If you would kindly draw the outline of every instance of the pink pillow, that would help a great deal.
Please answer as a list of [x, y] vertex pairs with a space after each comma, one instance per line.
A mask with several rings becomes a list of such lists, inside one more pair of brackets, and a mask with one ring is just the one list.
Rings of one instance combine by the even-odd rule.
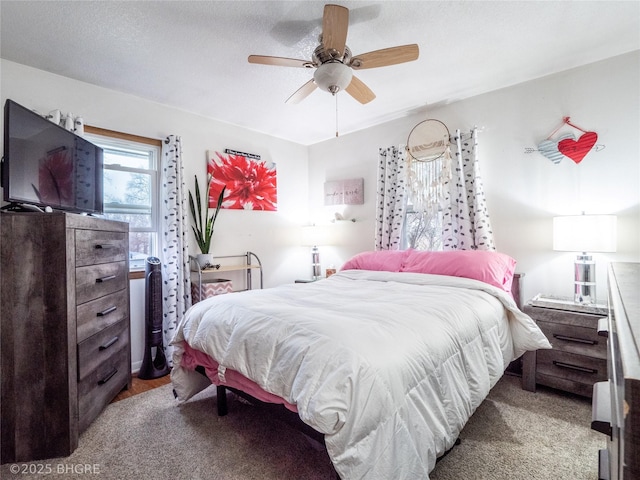
[[407, 272], [436, 274], [469, 278], [484, 282], [499, 288], [507, 292], [511, 290], [516, 261], [508, 255], [492, 251], [469, 250], [445, 251], [425, 251], [407, 250], [408, 254], [400, 271]]
[[400, 272], [403, 265], [404, 260], [409, 251], [387, 250], [375, 251], [364, 252], [356, 255], [350, 259], [342, 266], [341, 270], [356, 269], [364, 270], [381, 271]]

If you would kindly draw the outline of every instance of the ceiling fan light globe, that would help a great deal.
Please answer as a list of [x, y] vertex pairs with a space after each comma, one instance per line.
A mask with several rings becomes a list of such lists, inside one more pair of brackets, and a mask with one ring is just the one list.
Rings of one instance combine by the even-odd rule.
[[334, 94], [338, 91], [346, 89], [352, 80], [353, 72], [351, 68], [340, 62], [328, 62], [319, 66], [314, 73], [314, 81], [319, 88]]

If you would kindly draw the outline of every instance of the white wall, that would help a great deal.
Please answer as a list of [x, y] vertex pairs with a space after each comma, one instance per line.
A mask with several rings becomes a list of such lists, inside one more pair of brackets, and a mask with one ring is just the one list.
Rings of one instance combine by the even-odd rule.
[[[278, 212], [260, 212], [233, 210], [223, 210], [217, 220], [212, 249], [214, 255], [233, 255], [251, 251], [256, 253], [263, 263], [265, 287], [310, 277], [310, 256], [307, 248], [299, 246], [299, 226], [308, 222], [307, 202], [308, 192], [307, 148], [303, 146], [195, 115], [114, 91], [87, 84], [4, 60], [0, 63], [2, 105], [8, 98], [43, 114], [55, 109], [83, 116], [86, 124], [162, 140], [168, 135], [176, 134], [182, 137], [186, 182], [193, 189], [193, 177], [197, 174], [202, 185], [205, 180], [207, 150], [223, 150], [227, 148], [259, 154], [263, 158], [277, 163]], [[144, 342], [144, 280], [133, 280], [131, 288], [132, 354], [134, 366], [139, 366], [142, 358]], [[191, 253], [198, 253], [193, 239]], [[231, 278], [240, 281], [242, 277]]]
[[[479, 126], [482, 171], [497, 247], [518, 260], [518, 270], [525, 273], [524, 296], [528, 298], [539, 292], [571, 296], [573, 254], [551, 251], [551, 220], [554, 215], [585, 212], [617, 214], [619, 220], [618, 253], [598, 256], [599, 297], [604, 298], [607, 261], [640, 261], [640, 53], [633, 53], [470, 99], [411, 113], [406, 118], [333, 139], [308, 148], [130, 96], [1, 60], [1, 96], [44, 113], [57, 108], [84, 117], [86, 124], [161, 139], [170, 134], [182, 135], [186, 179], [191, 186], [194, 173], [204, 182], [206, 150], [230, 148], [259, 154], [278, 164], [278, 212], [222, 211], [217, 223], [213, 252], [222, 256], [251, 250], [259, 255], [264, 265], [266, 287], [309, 277], [309, 249], [299, 246], [298, 226], [313, 218], [317, 221], [330, 218], [336, 209], [322, 206], [324, 181], [364, 177], [365, 203], [341, 211], [346, 218], [356, 218], [357, 222], [336, 224], [340, 245], [322, 248], [322, 268], [341, 265], [350, 255], [373, 248], [378, 147], [404, 143], [412, 126], [426, 118], [439, 118], [452, 129]], [[590, 153], [579, 165], [566, 161], [557, 166], [537, 153], [524, 154], [525, 148], [534, 147], [568, 115], [580, 127], [597, 132], [605, 150]], [[144, 340], [144, 285], [141, 279], [131, 284], [132, 358], [135, 368], [141, 363]]]
[[[476, 125], [482, 130], [479, 136], [481, 170], [497, 248], [518, 260], [518, 271], [525, 273], [524, 297], [529, 298], [537, 293], [572, 296], [574, 253], [552, 252], [552, 217], [558, 215], [588, 213], [610, 213], [618, 215], [618, 251], [614, 254], [596, 254], [599, 300], [606, 301], [606, 264], [611, 261], [640, 261], [640, 52], [636, 52], [447, 105], [435, 106], [401, 119], [324, 142], [309, 148], [310, 204], [311, 214], [326, 218], [331, 215], [331, 208], [322, 206], [324, 181], [361, 177], [365, 179], [365, 205], [349, 207], [347, 217], [357, 217], [357, 224], [340, 226], [343, 230], [352, 226], [353, 240], [334, 249], [324, 249], [323, 260], [337, 264], [359, 251], [372, 249], [375, 218], [375, 197], [378, 148], [405, 143], [409, 132], [417, 123], [427, 118], [436, 118], [447, 124], [450, 130], [467, 130]], [[534, 148], [560, 124], [563, 116], [570, 116], [572, 123], [598, 134], [598, 143], [605, 146], [603, 150], [590, 152], [580, 164], [565, 160], [556, 166], [537, 152], [526, 154], [525, 148]]]

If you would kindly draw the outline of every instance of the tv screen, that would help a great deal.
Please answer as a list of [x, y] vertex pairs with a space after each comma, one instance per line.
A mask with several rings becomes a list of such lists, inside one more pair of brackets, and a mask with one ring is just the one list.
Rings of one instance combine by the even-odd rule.
[[79, 213], [102, 213], [103, 209], [102, 173], [103, 165], [103, 152], [101, 148], [9, 99], [5, 104], [4, 133], [4, 156], [2, 178], [5, 202], [63, 210]]

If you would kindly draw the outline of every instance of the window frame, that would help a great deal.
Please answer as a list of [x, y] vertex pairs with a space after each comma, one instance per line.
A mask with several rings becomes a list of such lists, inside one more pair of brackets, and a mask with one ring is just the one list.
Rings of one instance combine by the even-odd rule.
[[[154, 169], [142, 169], [130, 167], [116, 166], [103, 166], [103, 170], [121, 171], [129, 173], [141, 173], [146, 175], [151, 172], [151, 227], [142, 227], [130, 228], [130, 232], [144, 232], [152, 234], [152, 256], [157, 256], [159, 251], [160, 231], [160, 206], [161, 168], [162, 142], [161, 140], [125, 133], [97, 127], [85, 125], [85, 132], [87, 139], [96, 143], [100, 144], [100, 137], [104, 138], [106, 143], [112, 143], [115, 148], [120, 144], [124, 146], [135, 144], [151, 146], [157, 150], [156, 160]], [[129, 278], [144, 278], [144, 269], [130, 267]]]
[[[405, 208], [403, 219], [401, 238], [402, 249], [415, 248], [417, 247], [409, 245], [408, 234], [408, 228], [409, 224], [408, 217], [411, 215], [429, 215], [429, 221], [438, 223], [440, 236], [442, 233], [443, 211], [439, 207], [436, 212], [422, 212], [414, 210], [412, 202], [408, 202]], [[433, 249], [434, 245], [430, 245], [432, 248], [428, 251], [443, 251], [443, 245], [442, 238], [440, 238], [435, 250]]]

